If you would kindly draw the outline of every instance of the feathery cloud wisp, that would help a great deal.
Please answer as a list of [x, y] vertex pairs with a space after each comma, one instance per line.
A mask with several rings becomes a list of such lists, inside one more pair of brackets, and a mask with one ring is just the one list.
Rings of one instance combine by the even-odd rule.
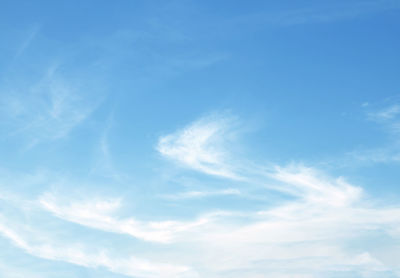
[[80, 244], [66, 244], [59, 242], [48, 242], [34, 238], [31, 233], [28, 237], [27, 232], [19, 232], [10, 228], [1, 220], [0, 227], [0, 233], [5, 237], [9, 239], [17, 246], [29, 254], [42, 258], [52, 260], [62, 261], [82, 266], [95, 268], [98, 267], [104, 267], [113, 272], [133, 277], [138, 277], [153, 278], [162, 276], [165, 277], [180, 277], [190, 270], [188, 267], [161, 263], [155, 263], [139, 258], [134, 257], [124, 258], [117, 258], [109, 256], [105, 250], [98, 252], [88, 251]]
[[42, 142], [56, 140], [66, 136], [77, 126], [90, 116], [101, 101], [101, 97], [92, 98], [86, 92], [82, 92], [79, 84], [74, 84], [65, 79], [62, 75], [58, 73], [56, 67], [50, 67], [41, 79], [35, 83], [31, 84], [22, 91], [18, 91], [1, 100], [0, 105], [0, 111], [7, 120], [10, 130], [9, 134], [13, 136], [20, 135], [29, 139], [28, 148]]
[[39, 201], [43, 208], [60, 218], [92, 228], [122, 234], [127, 234], [139, 239], [150, 242], [167, 243], [173, 242], [180, 233], [185, 232], [197, 226], [203, 225], [212, 220], [206, 216], [193, 221], [188, 222], [176, 221], [159, 221], [145, 222], [130, 218], [120, 219], [112, 213], [120, 207], [120, 200], [106, 200], [88, 201], [74, 202], [63, 206], [58, 204], [62, 201], [53, 195], [48, 193], [41, 196]]
[[233, 136], [231, 126], [233, 119], [226, 117], [219, 117], [217, 114], [212, 116], [203, 118], [180, 130], [172, 134], [161, 137], [158, 142], [157, 149], [161, 154], [168, 158], [175, 160], [181, 164], [201, 172], [212, 175], [235, 179], [240, 177], [233, 172], [232, 166], [225, 162], [229, 159], [221, 140], [223, 137], [226, 144], [228, 138]]

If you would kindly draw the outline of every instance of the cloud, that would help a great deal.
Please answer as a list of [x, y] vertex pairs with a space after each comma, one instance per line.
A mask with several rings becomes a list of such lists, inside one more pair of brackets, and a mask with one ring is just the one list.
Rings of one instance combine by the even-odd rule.
[[15, 58], [19, 58], [24, 52], [31, 44], [35, 39], [40, 30], [40, 26], [39, 25], [35, 25], [31, 27], [26, 37], [21, 44], [17, 50], [15, 56]]
[[385, 143], [383, 145], [372, 147], [365, 149], [358, 149], [347, 152], [345, 160], [340, 161], [342, 166], [344, 165], [352, 167], [359, 165], [361, 163], [365, 164], [382, 163], [395, 163], [400, 161], [400, 139], [399, 135], [400, 129], [400, 103], [397, 96], [384, 100], [383, 103], [368, 103], [368, 105], [362, 105], [365, 110], [366, 119], [378, 125], [388, 136]]
[[400, 131], [400, 103], [397, 97], [393, 97], [387, 100], [382, 104], [377, 104], [373, 106], [367, 110], [367, 119], [368, 119], [382, 125], [389, 132], [397, 135]]
[[[314, 168], [296, 164], [285, 166], [275, 165], [268, 167], [257, 165], [252, 169], [240, 164], [240, 159], [234, 159], [228, 151], [223, 136], [218, 133], [220, 125], [219, 120], [207, 118], [207, 122], [202, 119], [175, 133], [161, 138], [158, 149], [162, 154], [176, 160], [186, 167], [190, 167], [206, 174], [229, 178], [238, 176], [248, 184], [254, 186], [262, 186], [262, 179], [268, 179], [274, 186], [265, 185], [270, 190], [280, 191], [288, 196], [284, 202], [272, 207], [266, 204], [266, 209], [246, 213], [232, 212], [220, 216], [218, 222], [210, 222], [201, 227], [203, 233], [195, 233], [187, 236], [192, 240], [191, 248], [196, 249], [196, 242], [203, 246], [212, 246], [210, 251], [196, 256], [205, 256], [210, 277], [224, 277], [224, 272], [229, 277], [254, 277], [255, 273], [275, 273], [276, 277], [295, 277], [301, 273], [306, 277], [313, 277], [317, 273], [323, 276], [331, 272], [341, 271], [351, 273], [367, 273], [371, 277], [381, 277], [381, 275], [393, 275], [400, 265], [390, 268], [387, 259], [372, 251], [377, 248], [374, 243], [366, 244], [362, 250], [352, 250], [349, 243], [357, 240], [370, 241], [382, 237], [389, 237], [395, 242], [399, 237], [399, 231], [400, 208], [383, 207], [373, 204], [365, 195], [362, 188], [351, 184], [342, 177], [332, 178]], [[209, 170], [206, 162], [220, 167], [231, 170], [228, 175]], [[196, 192], [178, 195], [176, 199], [197, 196]], [[227, 156], [235, 161], [235, 167], [225, 159]], [[207, 197], [206, 193], [198, 192], [200, 196]], [[230, 128], [223, 125], [226, 131]], [[240, 169], [240, 174], [234, 170]]]
[[[251, 277], [250, 273], [276, 273], [278, 277], [286, 273], [295, 277], [301, 272], [310, 277], [326, 276], [329, 271], [347, 271], [354, 274], [364, 272], [381, 277], [382, 273], [394, 270], [387, 266], [384, 259], [378, 259], [373, 251], [376, 247], [372, 240], [386, 236], [393, 236], [393, 242], [400, 237], [397, 232], [400, 215], [400, 208], [385, 208], [373, 207], [364, 199], [360, 199], [359, 188], [333, 180], [328, 179], [320, 180], [318, 176], [299, 168], [294, 175], [292, 169], [288, 171], [281, 169], [275, 174], [279, 180], [283, 179], [293, 187], [300, 187], [305, 196], [299, 199], [288, 200], [283, 204], [247, 215], [246, 219], [251, 221], [246, 223], [226, 220], [218, 227], [214, 227], [202, 238], [193, 240], [198, 240], [205, 246], [213, 246], [208, 259], [210, 272], [217, 273], [223, 277], [222, 272], [237, 273], [237, 275], [226, 275], [230, 277], [247, 277], [244, 273]], [[361, 240], [366, 245], [360, 250], [350, 248], [351, 242]]]
[[[390, 266], [386, 258], [375, 252], [377, 238], [388, 237], [395, 241], [400, 238], [400, 208], [375, 206], [366, 198], [361, 188], [348, 183], [342, 177], [336, 178], [330, 177], [313, 168], [300, 165], [291, 165], [286, 167], [276, 167], [267, 174], [279, 184], [281, 190], [292, 197], [282, 203], [271, 207], [266, 205], [264, 209], [252, 211], [218, 211], [202, 215], [192, 222], [183, 222], [174, 220], [158, 222], [144, 222], [129, 218], [121, 219], [116, 216], [116, 212], [121, 206], [121, 201], [108, 199], [70, 203], [63, 205], [63, 201], [50, 194], [43, 195], [40, 202], [46, 210], [65, 220], [108, 232], [129, 234], [139, 239], [169, 246], [167, 254], [153, 246], [153, 252], [162, 258], [167, 255], [170, 263], [187, 265], [209, 277], [254, 277], [263, 273], [275, 273], [276, 277], [303, 275], [314, 278], [317, 273], [323, 276], [339, 271], [346, 273], [367, 273], [372, 277], [379, 277], [395, 271], [400, 265]], [[362, 248], [351, 249], [351, 242], [360, 240], [365, 243]], [[397, 252], [394, 247], [385, 247], [387, 251]]]
[[162, 243], [166, 244], [175, 241], [178, 234], [182, 233], [204, 224], [212, 220], [210, 217], [206, 216], [190, 222], [174, 221], [158, 221], [146, 222], [137, 220], [134, 218], [119, 218], [113, 214], [120, 206], [120, 200], [114, 200], [80, 201], [72, 202], [66, 205], [60, 205], [61, 201], [48, 192], [40, 197], [39, 201], [42, 207], [56, 216], [65, 220], [83, 225], [89, 227], [115, 233], [126, 234], [145, 241]]
[[350, 159], [353, 166], [358, 162], [371, 163], [391, 163], [400, 161], [400, 149], [396, 146], [387, 146], [389, 147], [384, 147], [372, 149], [362, 150], [358, 150], [347, 153], [347, 155]]
[[271, 175], [275, 179], [284, 183], [289, 186], [288, 190], [284, 189], [284, 191], [288, 191], [295, 195], [303, 198], [310, 202], [317, 203], [329, 204], [333, 206], [344, 206], [360, 199], [361, 192], [362, 192], [361, 188], [352, 186], [345, 182], [344, 178], [339, 178], [333, 181], [324, 178], [313, 169], [302, 166], [291, 166], [293, 167], [285, 168], [277, 167], [275, 173]]
[[104, 250], [93, 252], [87, 251], [82, 245], [69, 243], [51, 242], [47, 240], [42, 240], [37, 238], [31, 233], [23, 232], [19, 232], [11, 228], [3, 221], [0, 222], [0, 233], [5, 237], [11, 240], [14, 244], [28, 253], [36, 257], [52, 260], [62, 261], [86, 267], [96, 268], [97, 267], [104, 267], [113, 272], [123, 274], [132, 277], [143, 277], [147, 278], [158, 277], [179, 277], [186, 272], [189, 271], [189, 267], [160, 263], [150, 262], [146, 260], [134, 257], [124, 258], [118, 258], [112, 257]]
[[377, 111], [368, 113], [369, 118], [373, 120], [380, 121], [389, 121], [397, 117], [400, 113], [400, 105], [396, 104], [394, 104], [387, 107], [385, 107]]
[[[203, 118], [159, 140], [158, 151], [184, 168], [190, 167], [207, 176], [206, 180], [199, 176], [202, 190], [182, 192], [163, 196], [174, 200], [177, 209], [190, 210], [193, 198], [222, 198], [226, 195], [234, 194], [238, 205], [233, 209], [223, 209], [223, 199], [217, 208], [202, 207], [194, 213], [187, 212], [184, 220], [178, 216], [161, 221], [141, 220], [127, 210], [121, 213], [126, 202], [135, 202], [137, 196], [127, 195], [115, 198], [93, 194], [89, 196], [74, 197], [70, 194], [57, 194], [50, 190], [44, 190], [38, 199], [29, 201], [30, 207], [21, 205], [21, 201], [9, 200], [14, 206], [41, 216], [37, 227], [16, 218], [6, 217], [0, 218], [0, 233], [25, 252], [37, 257], [61, 261], [92, 268], [103, 267], [113, 272], [135, 277], [216, 277], [263, 277], [267, 273], [276, 277], [336, 277], [340, 275], [352, 277], [394, 277], [400, 271], [400, 263], [390, 258], [400, 255], [400, 246], [396, 245], [400, 237], [400, 206], [384, 206], [365, 192], [362, 188], [347, 181], [342, 177], [332, 176], [319, 169], [301, 164], [279, 165], [271, 163], [267, 166], [253, 162], [254, 167], [246, 167], [248, 159], [234, 156], [229, 150], [230, 140], [238, 135], [234, 121], [214, 116]], [[88, 236], [96, 238], [96, 232], [101, 231], [102, 237], [114, 235], [106, 239], [113, 243], [117, 235], [128, 235], [134, 238], [135, 255], [121, 253], [117, 256], [110, 251], [88, 241], [80, 234], [76, 234], [73, 241], [64, 239], [58, 232], [74, 223], [91, 229], [84, 230]], [[246, 207], [245, 203], [239, 203], [248, 197], [241, 191], [247, 186], [257, 188], [262, 192], [277, 191], [284, 196], [280, 202], [262, 202], [257, 206]], [[211, 177], [231, 183], [243, 184], [240, 191], [232, 188], [220, 189], [206, 185]], [[50, 235], [42, 225], [50, 225], [58, 220]], [[164, 202], [158, 194], [150, 202]], [[130, 238], [119, 237], [125, 244]], [[72, 186], [67, 182], [63, 185], [70, 190]]]
[[98, 146], [96, 146], [95, 162], [90, 171], [90, 175], [99, 175], [105, 178], [109, 178], [117, 182], [121, 182], [126, 176], [114, 165], [112, 149], [109, 142], [109, 136], [112, 129], [113, 121], [113, 112], [111, 112], [106, 121], [104, 129], [99, 138]]
[[231, 124], [234, 124], [234, 119], [218, 115], [213, 115], [203, 118], [180, 130], [172, 134], [161, 137], [158, 142], [157, 149], [163, 156], [176, 161], [181, 164], [201, 172], [212, 175], [217, 176], [234, 179], [239, 179], [239, 176], [233, 172], [232, 166], [227, 163], [229, 159], [228, 154], [225, 152], [226, 144], [235, 136], [231, 129]]
[[81, 84], [69, 81], [59, 72], [57, 67], [50, 67], [42, 77], [42, 78], [18, 90], [1, 99], [0, 106], [0, 112], [6, 120], [9, 130], [8, 135], [14, 137], [19, 136], [28, 141], [28, 148], [45, 141], [53, 141], [65, 137], [77, 126], [87, 119], [99, 104], [102, 98], [100, 97], [91, 98], [89, 94], [82, 92]]
[[215, 191], [189, 191], [172, 194], [163, 195], [162, 198], [173, 200], [193, 199], [200, 198], [216, 196], [236, 195], [240, 195], [242, 193], [237, 189], [230, 188], [228, 189], [221, 190]]
[[370, 1], [353, 1], [337, 1], [329, 3], [323, 3], [323, 5], [315, 4], [315, 3], [303, 5], [297, 8], [293, 9], [282, 10], [265, 12], [250, 14], [236, 18], [236, 21], [242, 23], [264, 23], [283, 26], [288, 26], [304, 24], [321, 23], [331, 23], [339, 21], [349, 20], [387, 11], [392, 10], [396, 10], [400, 8], [398, 1], [392, 0]]

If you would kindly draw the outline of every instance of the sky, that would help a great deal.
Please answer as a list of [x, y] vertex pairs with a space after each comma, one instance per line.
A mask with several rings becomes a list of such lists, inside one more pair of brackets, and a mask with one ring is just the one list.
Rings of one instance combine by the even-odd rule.
[[1, 0], [0, 9], [0, 277], [11, 278], [262, 278], [389, 278], [400, 277], [400, 47], [400, 0], [272, 1], [148, 0], [93, 1]]

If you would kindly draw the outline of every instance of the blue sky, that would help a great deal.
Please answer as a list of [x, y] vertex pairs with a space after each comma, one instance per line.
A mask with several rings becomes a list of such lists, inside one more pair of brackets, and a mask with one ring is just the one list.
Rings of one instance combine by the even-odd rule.
[[278, 1], [53, 1], [4, 1], [0, 5], [0, 158], [0, 276], [8, 278], [97, 277], [113, 278], [198, 277], [254, 278], [365, 277], [400, 277], [400, 170], [400, 131], [399, 50], [400, 2], [396, 0]]

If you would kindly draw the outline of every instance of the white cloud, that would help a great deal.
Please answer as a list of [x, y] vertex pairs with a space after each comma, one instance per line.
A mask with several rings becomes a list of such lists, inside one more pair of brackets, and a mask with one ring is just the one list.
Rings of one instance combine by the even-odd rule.
[[[49, 194], [42, 196], [41, 203], [45, 209], [63, 219], [97, 229], [115, 233], [125, 233], [146, 241], [170, 245], [167, 254], [155, 248], [156, 257], [168, 256], [170, 263], [201, 267], [208, 277], [254, 277], [251, 273], [255, 275], [265, 273], [276, 273], [276, 277], [300, 274], [316, 278], [315, 273], [326, 273], [330, 271], [366, 272], [377, 278], [378, 274], [397, 269], [388, 266], [386, 259], [373, 252], [375, 239], [382, 234], [395, 240], [400, 238], [400, 208], [387, 208], [373, 206], [364, 196], [361, 189], [344, 181], [343, 178], [334, 178], [324, 175], [315, 169], [292, 165], [288, 167], [276, 167], [275, 172], [269, 175], [279, 183], [283, 191], [293, 195], [294, 199], [288, 199], [282, 204], [261, 210], [246, 212], [219, 212], [205, 214], [190, 222], [171, 221], [155, 222], [138, 221], [133, 218], [120, 219], [114, 215], [121, 204], [118, 200], [102, 200], [71, 203], [65, 206], [61, 205], [62, 201]], [[354, 250], [349, 247], [349, 243], [356, 240], [368, 242], [361, 250]]]
[[119, 218], [112, 214], [120, 207], [119, 200], [100, 200], [71, 202], [66, 205], [60, 205], [61, 201], [52, 194], [49, 193], [42, 195], [39, 201], [44, 208], [56, 216], [69, 221], [93, 228], [121, 234], [127, 234], [139, 239], [152, 242], [164, 243], [164, 244], [172, 242], [176, 240], [175, 238], [178, 234], [202, 225], [212, 220], [210, 217], [205, 216], [190, 222], [172, 221], [161, 221], [145, 222], [137, 220], [134, 218]]
[[344, 206], [350, 204], [355, 201], [359, 200], [362, 191], [361, 188], [355, 187], [345, 182], [343, 178], [339, 178], [333, 181], [325, 178], [313, 169], [302, 166], [292, 166], [288, 168], [277, 167], [275, 173], [271, 175], [275, 179], [284, 183], [290, 187], [283, 191], [288, 191], [307, 200], [308, 202], [327, 204], [334, 206]]
[[[213, 246], [202, 254], [196, 253], [199, 257], [203, 256], [209, 271], [217, 277], [223, 277], [223, 273], [227, 271], [232, 274], [226, 277], [245, 277], [251, 273], [276, 273], [276, 277], [284, 276], [286, 272], [291, 278], [303, 271], [305, 277], [313, 277], [317, 273], [325, 273], [329, 271], [350, 271], [367, 274], [371, 277], [378, 277], [387, 271], [393, 273], [400, 264], [394, 268], [388, 267], [386, 258], [378, 259], [379, 255], [369, 251], [374, 249], [373, 243], [366, 244], [363, 250], [357, 251], [349, 247], [349, 242], [360, 239], [371, 241], [371, 232], [395, 238], [399, 237], [400, 208], [386, 208], [372, 205], [365, 197], [362, 189], [347, 182], [343, 177], [333, 178], [325, 175], [318, 170], [300, 165], [265, 167], [257, 165], [251, 169], [241, 164], [239, 159], [235, 159], [235, 167], [224, 158], [231, 157], [224, 145], [224, 137], [211, 127], [220, 126], [218, 119], [209, 120], [197, 122], [178, 132], [164, 137], [160, 141], [158, 149], [165, 156], [176, 159], [184, 165], [208, 174], [229, 177], [239, 177], [248, 184], [261, 186], [263, 178], [271, 180], [274, 186], [267, 185], [269, 189], [283, 192], [290, 196], [284, 203], [261, 211], [246, 213], [245, 222], [241, 213], [221, 215], [217, 222], [207, 223], [201, 227], [203, 233], [186, 234], [192, 241], [192, 248], [196, 249], [196, 242], [203, 246]], [[217, 173], [207, 168], [208, 164], [213, 164], [230, 170], [229, 175]], [[182, 198], [206, 194], [194, 192], [186, 195], [182, 194]], [[218, 144], [212, 144], [215, 137]], [[242, 273], [236, 276], [231, 273]], [[212, 146], [212, 152], [207, 148]], [[235, 170], [240, 169], [240, 174]]]
[[[222, 130], [231, 130], [228, 122], [221, 123], [220, 118], [205, 118], [178, 132], [160, 139], [159, 148], [161, 153], [183, 165], [212, 176], [224, 177], [230, 183], [233, 177], [240, 177], [236, 182], [266, 190], [278, 191], [287, 195], [280, 203], [266, 203], [252, 209], [239, 205], [236, 211], [215, 210], [210, 212], [205, 206], [197, 215], [187, 216], [186, 220], [142, 221], [133, 216], [119, 216], [125, 200], [134, 201], [127, 196], [122, 199], [95, 197], [75, 199], [66, 194], [43, 193], [38, 200], [41, 213], [50, 214], [65, 221], [64, 225], [75, 223], [91, 228], [88, 233], [98, 230], [108, 233], [129, 235], [146, 245], [147, 251], [141, 251], [140, 259], [129, 256], [116, 258], [89, 245], [87, 250], [79, 244], [62, 244], [60, 239], [52, 241], [22, 232], [3, 220], [0, 229], [3, 235], [26, 252], [39, 257], [64, 261], [88, 267], [102, 266], [113, 272], [140, 277], [230, 277], [262, 277], [267, 273], [279, 277], [327, 277], [338, 272], [371, 277], [382, 277], [393, 274], [400, 269], [400, 264], [376, 251], [381, 248], [379, 239], [384, 238], [392, 244], [382, 247], [386, 254], [400, 255], [400, 249], [396, 244], [400, 238], [400, 207], [384, 207], [374, 200], [368, 199], [361, 188], [348, 182], [342, 177], [332, 177], [312, 167], [294, 164], [285, 167], [277, 165], [269, 167], [259, 165], [251, 169], [240, 164], [241, 160], [229, 153]], [[188, 191], [163, 197], [171, 198], [184, 210], [188, 202], [178, 203], [184, 199], [216, 197], [233, 194], [239, 199], [247, 196], [237, 189], [209, 189], [204, 186], [202, 191]], [[266, 189], [262, 179], [275, 184]], [[212, 171], [211, 165], [223, 171]], [[160, 202], [159, 196], [155, 196], [155, 201]], [[77, 243], [82, 241], [77, 234]], [[230, 161], [235, 161], [234, 167]]]
[[166, 157], [174, 160], [186, 166], [211, 175], [234, 179], [239, 179], [239, 176], [233, 172], [232, 165], [228, 164], [229, 156], [225, 151], [226, 145], [234, 135], [231, 128], [233, 122], [233, 118], [223, 117], [219, 115], [213, 115], [201, 119], [182, 129], [172, 134], [161, 137], [158, 143], [157, 150]]
[[[213, 246], [208, 259], [208, 265], [213, 273], [222, 273], [226, 271], [233, 273], [246, 269], [257, 270], [257, 273], [289, 273], [295, 275], [302, 271], [311, 277], [318, 273], [343, 270], [359, 272], [364, 271], [371, 274], [375, 272], [388, 271], [392, 269], [367, 250], [374, 250], [374, 243], [365, 243], [362, 253], [349, 247], [349, 243], [356, 240], [373, 241], [375, 237], [392, 235], [394, 241], [400, 237], [395, 231], [399, 227], [400, 213], [400, 208], [381, 208], [373, 207], [360, 197], [359, 188], [350, 185], [326, 178], [320, 181], [318, 176], [299, 168], [295, 175], [292, 168], [288, 173], [281, 169], [277, 173], [277, 178], [289, 177], [284, 181], [295, 187], [300, 187], [304, 195], [300, 195], [301, 199], [289, 200], [284, 204], [261, 211], [256, 214], [248, 215], [246, 219], [252, 219], [249, 223], [235, 222], [225, 220], [220, 226], [213, 226], [209, 232], [200, 240], [204, 246]], [[375, 232], [381, 234], [370, 237], [370, 234]]]
[[[118, 258], [108, 255], [106, 250], [89, 251], [81, 244], [75, 244], [53, 241], [45, 236], [38, 237], [32, 232], [32, 228], [19, 231], [9, 227], [11, 223], [2, 219], [0, 223], [0, 234], [1, 234], [27, 253], [36, 257], [52, 260], [62, 261], [86, 267], [96, 268], [97, 267], [104, 267], [110, 271], [132, 277], [156, 278], [161, 277], [186, 277], [186, 273], [191, 273], [192, 277], [196, 277], [189, 267], [164, 263], [157, 263], [136, 257]], [[101, 209], [109, 209], [108, 205], [101, 207]]]
[[172, 200], [193, 199], [207, 197], [215, 196], [234, 195], [239, 195], [242, 193], [237, 189], [230, 188], [228, 189], [221, 190], [215, 191], [191, 191], [181, 192], [173, 194], [167, 194], [162, 196], [163, 198]]

